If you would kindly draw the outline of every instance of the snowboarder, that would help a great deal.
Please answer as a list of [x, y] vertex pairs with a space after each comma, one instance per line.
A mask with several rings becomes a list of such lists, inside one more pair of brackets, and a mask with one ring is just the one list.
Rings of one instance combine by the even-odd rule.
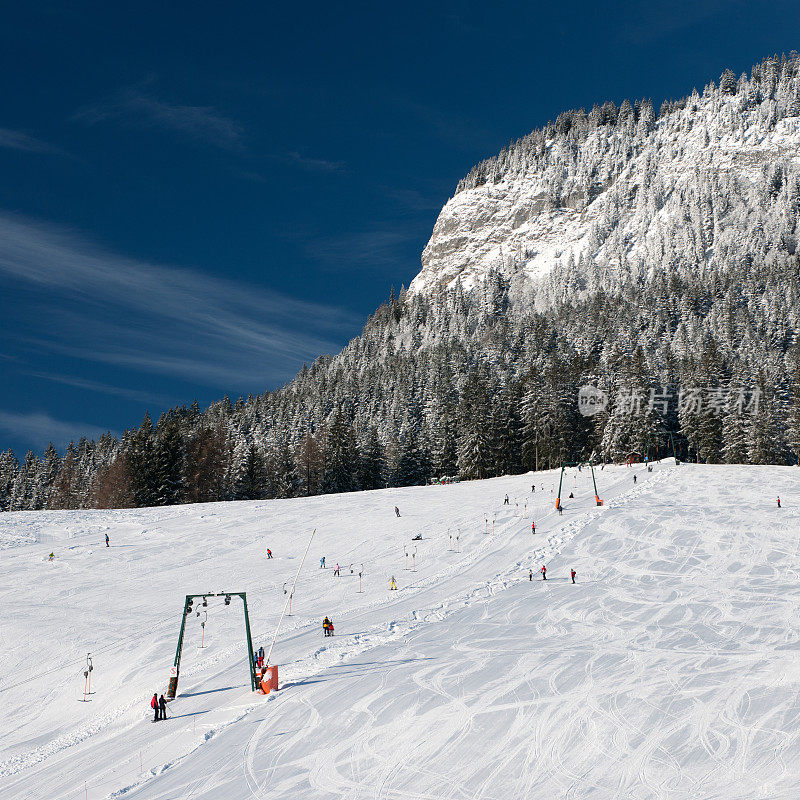
[[535, 521], [532, 521], [531, 526], [532, 534], [535, 534], [536, 532]]
[[574, 499], [574, 495], [573, 492], [570, 492], [569, 497], [569, 499]]
[[777, 498], [777, 507], [780, 508], [781, 508], [781, 503], [779, 495]]
[[320, 561], [320, 568], [326, 568], [325, 557], [323, 556]]
[[337, 563], [335, 567], [334, 572], [333, 574], [336, 576], [340, 576], [340, 568], [338, 562]]
[[154, 717], [153, 722], [159, 721], [159, 705], [158, 696], [156, 692], [151, 699], [151, 708], [154, 709]]
[[107, 532], [105, 535], [105, 539], [106, 547], [109, 547], [109, 536]]
[[273, 558], [271, 549], [267, 548], [267, 557], [268, 559], [272, 559]]
[[399, 517], [401, 516], [399, 510], [399, 509], [396, 505], [394, 508], [396, 516]]
[[166, 720], [166, 701], [164, 695], [162, 694], [158, 702], [159, 706], [161, 720]]
[[576, 571], [574, 569], [570, 569], [572, 570], [570, 571], [572, 583], [575, 584]]
[[544, 580], [546, 580], [546, 566], [544, 565], [542, 565], [540, 572], [541, 572], [543, 581]]
[[390, 586], [390, 590], [397, 590], [397, 586], [396, 581], [394, 576], [391, 577]]
[[329, 628], [331, 623], [327, 616], [326, 616], [323, 621], [322, 625], [323, 625], [324, 636], [329, 636]]
[[504, 505], [509, 505], [509, 497], [506, 493], [504, 501]]

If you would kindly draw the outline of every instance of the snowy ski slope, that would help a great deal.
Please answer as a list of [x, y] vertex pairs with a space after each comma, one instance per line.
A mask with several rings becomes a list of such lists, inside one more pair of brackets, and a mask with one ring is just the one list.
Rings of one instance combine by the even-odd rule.
[[[119, 798], [207, 800], [247, 798], [642, 798], [797, 798], [800, 794], [800, 538], [800, 469], [675, 465], [664, 462], [653, 469], [610, 467], [597, 475], [604, 508], [595, 507], [589, 475], [569, 470], [563, 494], [576, 493], [560, 518], [553, 510], [555, 472], [437, 487], [419, 487], [304, 499], [117, 511], [25, 512], [0, 516], [0, 699], [6, 720], [0, 731], [0, 799]], [[318, 529], [275, 655], [283, 688], [266, 698], [249, 692], [241, 603], [210, 600], [204, 649], [198, 616], [187, 624], [179, 692], [166, 721], [152, 724], [149, 698], [166, 688], [186, 592], [247, 591], [255, 643], [267, 645], [310, 531]], [[82, 703], [84, 655], [91, 650], [94, 666], [91, 702]], [[323, 639], [320, 624], [325, 613], [334, 617], [336, 637]], [[549, 566], [546, 584], [537, 575], [542, 562]], [[363, 594], [356, 573], [364, 563]], [[393, 574], [400, 590], [387, 591]]]

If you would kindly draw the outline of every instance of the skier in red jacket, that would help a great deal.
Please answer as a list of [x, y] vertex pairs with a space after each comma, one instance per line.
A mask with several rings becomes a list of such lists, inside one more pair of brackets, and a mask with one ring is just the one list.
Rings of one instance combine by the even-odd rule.
[[532, 534], [535, 534], [536, 532], [535, 523], [533, 520], [531, 524]]
[[158, 696], [156, 692], [151, 699], [151, 708], [154, 709], [154, 717], [153, 722], [158, 721], [160, 717], [160, 713]]
[[574, 569], [571, 569], [570, 573], [571, 575], [572, 583], [575, 584], [576, 572]]
[[542, 565], [540, 572], [541, 572], [543, 581], [544, 580], [546, 580], [546, 574], [547, 570], [545, 565]]

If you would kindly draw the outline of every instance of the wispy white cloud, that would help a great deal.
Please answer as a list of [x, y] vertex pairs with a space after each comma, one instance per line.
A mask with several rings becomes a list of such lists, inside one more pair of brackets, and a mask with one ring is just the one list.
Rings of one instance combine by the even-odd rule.
[[9, 149], [33, 153], [50, 154], [63, 154], [62, 150], [40, 139], [31, 136], [21, 131], [5, 128], [0, 128], [0, 148]]
[[23, 413], [0, 411], [0, 429], [12, 435], [17, 439], [28, 442], [37, 449], [41, 449], [42, 442], [51, 442], [58, 447], [62, 447], [72, 441], [77, 440], [82, 436], [92, 439], [96, 439], [108, 430], [90, 424], [72, 422], [55, 419], [48, 414], [39, 412]]
[[165, 406], [170, 403], [170, 399], [164, 395], [146, 391], [116, 386], [83, 378], [78, 376], [32, 371], [27, 371], [27, 375], [44, 380], [92, 392], [121, 397], [137, 402], [161, 406]]
[[290, 165], [309, 171], [338, 173], [345, 171], [345, 166], [343, 162], [309, 157], [302, 154], [296, 151], [289, 151], [281, 160]]
[[0, 275], [38, 289], [41, 324], [18, 334], [50, 351], [93, 361], [131, 367], [143, 372], [177, 375], [206, 385], [238, 391], [243, 386], [257, 390], [286, 377], [303, 362], [339, 349], [346, 337], [357, 330], [358, 318], [338, 308], [298, 300], [254, 286], [217, 278], [192, 270], [139, 261], [109, 252], [74, 234], [52, 226], [0, 213]]
[[224, 149], [243, 150], [243, 129], [240, 124], [220, 112], [212, 106], [198, 106], [166, 103], [140, 90], [129, 90], [118, 97], [87, 106], [75, 113], [72, 118], [91, 125], [110, 120], [119, 121], [127, 124], [167, 129], [196, 140], [203, 141]]
[[334, 266], [348, 265], [355, 266], [395, 266], [408, 258], [401, 250], [416, 238], [416, 231], [406, 226], [400, 227], [385, 227], [338, 236], [311, 238], [307, 239], [306, 250], [311, 256], [321, 262]]

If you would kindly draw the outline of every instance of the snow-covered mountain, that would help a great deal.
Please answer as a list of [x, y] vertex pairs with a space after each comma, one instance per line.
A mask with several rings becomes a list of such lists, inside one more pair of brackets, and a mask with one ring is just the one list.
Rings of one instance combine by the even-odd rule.
[[[410, 294], [429, 293], [441, 287], [452, 288], [458, 281], [468, 291], [496, 270], [513, 285], [530, 287], [539, 301], [547, 300], [548, 277], [579, 279], [588, 291], [599, 284], [613, 285], [660, 265], [665, 257], [695, 265], [712, 265], [733, 248], [738, 254], [747, 238], [761, 239], [765, 245], [794, 254], [800, 154], [800, 108], [796, 60], [776, 57], [754, 67], [750, 77], [725, 71], [720, 80], [678, 102], [664, 105], [657, 118], [650, 102], [606, 104], [589, 112], [570, 111], [474, 168], [442, 210], [422, 256], [422, 270], [411, 284]], [[783, 192], [785, 201], [777, 218], [763, 214]]]

